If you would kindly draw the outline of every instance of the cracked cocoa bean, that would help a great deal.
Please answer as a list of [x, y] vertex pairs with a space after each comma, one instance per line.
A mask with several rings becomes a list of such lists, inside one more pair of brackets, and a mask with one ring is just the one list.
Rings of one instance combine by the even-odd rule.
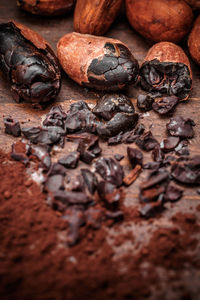
[[180, 99], [178, 100], [185, 100], [189, 97], [189, 93], [191, 89], [192, 85], [192, 74], [188, 58], [182, 49], [178, 46], [172, 43], [166, 42], [162, 42], [156, 44], [149, 50], [140, 70], [141, 80], [141, 85], [143, 89], [149, 92], [157, 93], [161, 96], [170, 96], [174, 95]]
[[124, 44], [118, 40], [104, 37], [100, 37], [72, 32], [72, 33], [67, 34], [60, 39], [57, 45], [58, 57], [61, 65], [68, 76], [79, 84], [86, 87], [95, 88], [99, 90], [108, 90], [113, 91], [122, 89], [128, 85], [133, 84], [137, 81], [139, 69], [137, 61], [125, 44]]
[[9, 22], [0, 24], [0, 69], [10, 83], [11, 85], [11, 90], [14, 100], [18, 103], [21, 99], [33, 103], [43, 103], [48, 101], [56, 96], [60, 89], [60, 79], [61, 77], [56, 56], [53, 51], [44, 39], [39, 34], [24, 26], [15, 22]]

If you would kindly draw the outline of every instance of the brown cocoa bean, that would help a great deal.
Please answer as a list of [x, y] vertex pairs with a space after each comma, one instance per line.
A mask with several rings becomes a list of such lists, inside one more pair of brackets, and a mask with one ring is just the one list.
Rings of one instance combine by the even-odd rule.
[[160, 96], [170, 96], [175, 95], [181, 100], [185, 100], [189, 97], [189, 93], [191, 89], [192, 85], [192, 72], [190, 66], [189, 59], [181, 48], [175, 44], [168, 42], [161, 42], [156, 44], [149, 50], [140, 70], [141, 82], [142, 88], [148, 91], [156, 93]]
[[69, 11], [73, 8], [75, 1], [75, 0], [28, 0], [17, 0], [17, 4], [20, 8], [33, 14], [40, 15], [52, 16], [53, 15], [60, 15], [65, 13]]
[[77, 0], [74, 16], [74, 28], [76, 32], [85, 33], [85, 34], [102, 35], [107, 31], [120, 11], [122, 0], [100, 0], [102, 1], [96, 0]]
[[167, 41], [177, 43], [189, 32], [192, 25], [193, 17], [192, 9], [185, 1], [181, 0], [141, 0], [143, 1], [135, 0], [126, 0], [126, 13], [131, 26], [143, 36], [156, 42]]
[[188, 41], [188, 46], [190, 54], [193, 59], [196, 63], [200, 65], [200, 15], [196, 20], [193, 28], [189, 36]]
[[60, 63], [65, 71], [69, 76], [71, 78], [79, 84], [86, 87], [95, 88], [99, 90], [111, 90], [113, 91], [121, 89], [128, 85], [136, 82], [138, 77], [138, 63], [126, 45], [118, 40], [105, 37], [98, 37], [90, 35], [80, 34], [75, 32], [64, 35], [59, 41], [57, 45], [58, 56]]

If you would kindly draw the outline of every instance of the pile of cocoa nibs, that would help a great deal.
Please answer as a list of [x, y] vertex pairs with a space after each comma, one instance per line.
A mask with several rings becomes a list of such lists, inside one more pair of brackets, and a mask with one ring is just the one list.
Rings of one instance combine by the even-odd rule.
[[[54, 106], [46, 116], [41, 126], [24, 128], [10, 116], [4, 117], [5, 132], [16, 137], [22, 136], [21, 140], [12, 145], [11, 157], [25, 164], [30, 170], [30, 161], [39, 162], [38, 168], [42, 173], [43, 192], [47, 195], [46, 200], [48, 205], [58, 212], [62, 219], [68, 222], [68, 245], [73, 247], [80, 239], [80, 227], [85, 226], [95, 229], [100, 228], [103, 221], [109, 220], [109, 226], [115, 222], [123, 220], [124, 216], [123, 206], [124, 188], [130, 185], [135, 181], [142, 171], [148, 169], [149, 173], [147, 178], [140, 186], [139, 200], [140, 204], [139, 211], [141, 216], [147, 218], [152, 217], [164, 210], [166, 202], [174, 202], [182, 198], [184, 190], [182, 185], [198, 186], [200, 182], [200, 156], [191, 157], [188, 147], [188, 140], [193, 138], [195, 123], [190, 119], [183, 119], [180, 115], [170, 119], [167, 128], [168, 136], [159, 143], [150, 131], [146, 131], [145, 126], [138, 121], [139, 115], [135, 113], [134, 107], [130, 100], [123, 95], [104, 95], [92, 110], [84, 101], [74, 102], [66, 113], [61, 106]], [[101, 157], [102, 150], [99, 144], [99, 140], [110, 145], [123, 144], [135, 144], [126, 148], [127, 153], [116, 154], [112, 157]], [[55, 146], [63, 147], [69, 141], [77, 144], [77, 149], [53, 163], [52, 158]], [[125, 174], [123, 166], [118, 162], [127, 155], [132, 169], [129, 174]], [[152, 155], [152, 161], [143, 164], [143, 152], [149, 152], [150, 150]], [[86, 164], [85, 168], [78, 169], [78, 174], [74, 177], [72, 170], [78, 167], [79, 159]]]

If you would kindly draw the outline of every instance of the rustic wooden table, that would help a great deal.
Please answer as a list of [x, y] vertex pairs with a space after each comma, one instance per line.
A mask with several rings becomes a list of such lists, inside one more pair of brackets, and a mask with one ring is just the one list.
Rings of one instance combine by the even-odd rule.
[[[73, 14], [60, 17], [49, 18], [33, 16], [24, 12], [19, 10], [16, 6], [16, 0], [10, 0], [8, 1], [0, 0], [0, 22], [7, 22], [8, 20], [13, 19], [27, 26], [40, 33], [52, 46], [56, 51], [56, 43], [64, 34], [73, 31]], [[49, 111], [50, 106], [43, 111], [34, 109], [29, 105], [24, 103], [18, 104], [13, 101], [10, 92], [9, 85], [4, 79], [0, 78], [0, 148], [7, 152], [11, 150], [11, 145], [17, 138], [4, 134], [3, 115], [11, 115], [16, 119], [25, 122], [25, 126], [34, 125], [38, 125], [41, 121], [42, 116]], [[195, 131], [195, 137], [191, 140], [190, 145], [191, 154], [200, 154], [200, 69], [191, 61], [193, 73], [193, 87], [190, 98], [187, 102], [178, 105], [174, 115], [180, 115], [186, 118], [190, 118], [194, 120], [196, 124]], [[152, 42], [146, 41], [131, 28], [122, 14], [114, 23], [106, 36], [118, 39], [127, 44], [141, 64]], [[102, 94], [95, 91], [90, 91], [79, 86], [71, 80], [63, 73], [62, 76], [62, 86], [60, 94], [52, 105], [61, 104], [66, 111], [72, 102], [80, 100], [84, 100], [94, 105], [96, 101]], [[165, 205], [169, 209], [166, 209], [159, 221], [155, 218], [149, 226], [149, 233], [162, 225], [169, 227], [172, 225], [170, 217], [180, 210], [184, 205], [184, 210], [189, 212], [196, 211], [196, 207], [200, 202], [200, 195], [197, 194], [196, 189], [187, 188], [184, 193], [184, 197], [177, 203]], [[142, 121], [148, 130], [149, 126], [152, 132], [160, 142], [166, 136], [166, 129], [165, 124], [169, 121], [169, 117], [161, 117], [152, 111], [144, 115]], [[125, 205], [135, 207], [139, 205], [138, 196], [138, 186], [142, 179], [146, 177], [146, 172], [143, 172], [133, 185], [126, 189]], [[133, 224], [133, 222], [127, 225], [134, 231], [135, 239], [135, 243], [128, 246], [130, 249], [125, 248], [125, 252], [129, 250], [134, 251], [139, 244], [144, 244], [148, 238], [145, 233], [146, 229], [146, 222], [144, 219], [144, 230], [142, 222], [140, 225], [140, 230], [138, 230], [138, 225]], [[102, 142], [103, 152], [103, 156], [112, 156], [117, 153], [126, 154], [126, 149], [127, 145], [109, 146]], [[137, 95], [139, 92], [139, 86], [137, 87], [130, 87], [126, 93], [132, 100], [135, 105]], [[62, 150], [54, 155], [57, 157], [74, 149], [74, 145], [70, 143]], [[131, 169], [126, 157], [121, 162], [124, 166], [126, 174]], [[145, 161], [148, 161], [150, 154], [145, 154]], [[126, 230], [126, 224], [121, 226], [121, 230]], [[85, 165], [80, 162], [80, 166]], [[143, 237], [141, 240], [141, 233]], [[112, 235], [112, 232], [108, 234]]]

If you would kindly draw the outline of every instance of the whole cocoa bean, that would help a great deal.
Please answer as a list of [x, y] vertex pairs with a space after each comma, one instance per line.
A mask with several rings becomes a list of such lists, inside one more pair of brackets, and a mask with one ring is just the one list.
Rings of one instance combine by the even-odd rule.
[[168, 42], [161, 42], [156, 44], [149, 50], [140, 70], [141, 82], [142, 88], [148, 91], [158, 93], [158, 96], [162, 96], [164, 95], [169, 96], [173, 95], [177, 96], [181, 100], [185, 100], [189, 97], [189, 93], [191, 89], [192, 85], [192, 74], [188, 58], [184, 52], [180, 47], [175, 44]]
[[192, 9], [185, 1], [181, 0], [140, 0], [126, 0], [126, 13], [131, 26], [143, 36], [156, 42], [164, 41], [168, 41], [172, 42], [177, 43], [189, 32], [192, 25], [193, 17]]
[[110, 26], [113, 22], [120, 10], [122, 2], [122, 0], [100, 0], [102, 1], [96, 0], [77, 0], [74, 16], [74, 27], [75, 31], [82, 33], [97, 35], [102, 35], [108, 30]]
[[133, 84], [137, 81], [139, 69], [137, 61], [125, 44], [124, 44], [118, 40], [104, 37], [98, 37], [90, 35], [80, 34], [75, 32], [64, 35], [59, 41], [57, 45], [58, 58], [64, 70], [69, 76], [71, 78], [79, 84], [86, 87], [95, 88], [99, 90], [111, 90], [113, 91], [121, 89], [125, 87], [129, 84]]
[[39, 34], [24, 26], [15, 22], [9, 22], [0, 24], [0, 69], [7, 78], [11, 85], [11, 91], [14, 99], [17, 103], [22, 99], [34, 103], [39, 103], [46, 102], [57, 95], [60, 89], [60, 79], [61, 77], [57, 59], [53, 51], [44, 39]]
[[17, 0], [17, 4], [20, 8], [33, 14], [40, 15], [52, 16], [53, 15], [60, 15], [65, 13], [69, 11], [73, 8], [75, 1], [76, 0]]
[[193, 59], [196, 63], [200, 65], [200, 15], [196, 20], [193, 28], [189, 36], [188, 41], [188, 46], [190, 54]]
[[194, 9], [200, 9], [200, 0], [184, 0]]

